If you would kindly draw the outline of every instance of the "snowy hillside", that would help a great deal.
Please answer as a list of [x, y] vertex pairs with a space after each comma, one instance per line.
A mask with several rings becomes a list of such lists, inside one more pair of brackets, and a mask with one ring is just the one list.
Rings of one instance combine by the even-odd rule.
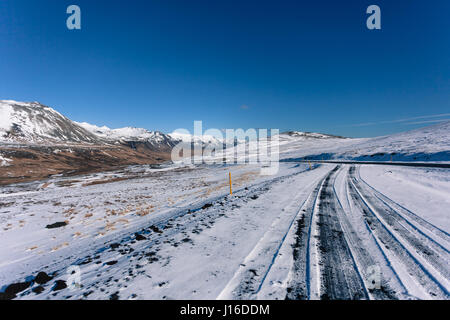
[[0, 100], [0, 142], [47, 143], [58, 142], [95, 143], [99, 142], [97, 137], [76, 124], [53, 109], [36, 102], [18, 102], [10, 100]]
[[387, 136], [373, 138], [368, 140], [354, 145], [351, 151], [347, 151], [343, 153], [343, 157], [363, 157], [370, 154], [372, 157], [381, 158], [387, 154], [392, 154], [394, 159], [403, 160], [423, 160], [446, 161], [450, 161], [450, 121], [430, 126]]
[[[281, 163], [278, 173], [273, 176], [261, 176], [257, 165], [180, 167], [151, 168], [147, 166], [133, 166], [124, 170], [71, 177], [53, 177], [46, 181], [0, 187], [0, 242], [6, 245], [0, 246], [0, 299], [313, 299], [363, 300], [412, 299], [449, 299], [449, 270], [450, 228], [447, 214], [450, 203], [450, 170], [422, 168], [397, 168], [390, 166], [315, 164], [311, 167], [306, 164]], [[233, 179], [233, 195], [229, 195], [228, 179], [230, 172]], [[372, 274], [374, 265], [380, 281], [374, 287]], [[74, 287], [72, 271], [82, 276]]]
[[346, 139], [331, 136], [329, 139], [315, 139], [293, 138], [284, 134], [280, 135], [280, 158], [289, 159], [306, 157], [317, 160], [338, 159], [368, 160], [381, 161], [450, 161], [450, 122], [444, 122], [439, 124], [391, 135], [372, 138]]

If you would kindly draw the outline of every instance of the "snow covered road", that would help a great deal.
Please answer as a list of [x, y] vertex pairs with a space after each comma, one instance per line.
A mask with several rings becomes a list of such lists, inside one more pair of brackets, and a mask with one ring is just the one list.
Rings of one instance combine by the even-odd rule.
[[[4, 188], [0, 200], [0, 241], [5, 244], [0, 251], [0, 298], [37, 299], [437, 299], [448, 299], [450, 284], [450, 242], [448, 213], [442, 203], [450, 199], [450, 172], [446, 169], [429, 169], [386, 167], [376, 169], [368, 165], [315, 164], [311, 169], [307, 164], [281, 163], [279, 174], [269, 177], [259, 176], [257, 166], [206, 166], [165, 170], [144, 170], [140, 167], [121, 172], [70, 178], [58, 178], [43, 185], [29, 184]], [[227, 195], [227, 171], [232, 171], [235, 188], [232, 196]], [[412, 185], [410, 193], [423, 195], [410, 201], [405, 189]], [[74, 274], [79, 275], [78, 286], [70, 286]], [[434, 199], [430, 205], [438, 211], [428, 212], [426, 200]], [[51, 224], [60, 221], [67, 223], [61, 227], [47, 228]], [[402, 182], [396, 189], [392, 179]], [[425, 169], [428, 180], [420, 179]]]

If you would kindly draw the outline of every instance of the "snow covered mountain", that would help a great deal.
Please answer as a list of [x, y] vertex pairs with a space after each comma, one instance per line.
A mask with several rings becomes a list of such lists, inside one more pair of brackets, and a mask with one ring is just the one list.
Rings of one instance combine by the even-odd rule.
[[345, 137], [338, 136], [334, 135], [319, 133], [310, 132], [292, 131], [287, 131], [289, 132], [285, 132], [281, 133], [281, 137], [285, 137], [287, 136], [296, 139], [331, 139], [338, 138], [345, 139]]
[[[168, 151], [180, 142], [191, 143], [195, 146], [211, 146], [222, 147], [226, 141], [210, 135], [196, 136], [190, 134], [175, 132], [167, 134], [157, 131], [152, 131], [142, 128], [128, 127], [113, 129], [106, 126], [99, 126], [84, 122], [74, 122], [53, 109], [37, 102], [19, 102], [11, 100], [0, 100], [0, 142], [35, 144], [79, 143], [98, 144], [116, 144], [127, 145], [133, 148], [141, 146], [158, 151]], [[339, 138], [331, 135], [307, 132], [291, 131], [279, 135], [282, 140], [309, 140]]]
[[225, 143], [225, 139], [220, 139], [216, 137], [210, 135], [194, 136], [194, 135], [175, 132], [169, 134], [169, 136], [173, 139], [178, 142], [192, 143], [195, 145], [204, 145], [217, 146], [221, 146]]
[[100, 143], [99, 138], [70, 120], [55, 110], [49, 107], [36, 102], [20, 102], [9, 100], [0, 100], [0, 142], [40, 143], [57, 143], [61, 142], [72, 143]]
[[158, 131], [152, 131], [142, 128], [128, 127], [113, 129], [106, 126], [99, 126], [83, 122], [74, 122], [53, 109], [37, 102], [21, 102], [10, 100], [0, 100], [0, 143], [41, 144], [51, 145], [72, 143], [83, 144], [107, 144], [126, 145], [135, 149], [142, 147], [156, 151], [168, 152], [179, 142], [192, 143], [197, 146], [215, 145], [222, 146], [224, 141], [215, 137], [206, 135], [202, 136], [196, 136], [174, 132], [168, 135]]
[[156, 149], [161, 148], [171, 148], [178, 142], [169, 135], [156, 131], [150, 131], [143, 128], [127, 127], [115, 129], [111, 129], [105, 125], [101, 127], [84, 122], [80, 123], [74, 122], [78, 125], [82, 127], [91, 133], [101, 138], [106, 141], [114, 143], [132, 143], [145, 143]]
[[127, 127], [115, 129], [112, 129], [106, 126], [101, 127], [84, 122], [76, 124], [107, 141], [113, 142], [128, 143], [132, 142], [137, 144], [144, 143], [149, 144], [156, 148], [159, 147], [166, 147], [171, 148], [180, 142], [191, 143], [195, 146], [205, 146], [207, 145], [222, 146], [225, 141], [209, 135], [196, 136], [189, 134], [175, 132], [167, 134], [157, 131], [150, 131], [143, 128]]
[[[175, 132], [168, 134], [157, 131], [151, 131], [141, 128], [128, 127], [116, 129], [112, 129], [105, 126], [98, 126], [83, 122], [79, 123], [72, 121], [55, 110], [37, 102], [19, 102], [11, 100], [0, 100], [0, 143], [12, 143], [46, 145], [69, 144], [119, 146], [129, 147], [142, 153], [153, 152], [168, 154], [174, 146], [180, 142], [191, 143], [195, 146], [213, 146], [221, 148], [227, 141], [208, 135], [196, 136], [185, 133]], [[448, 161], [450, 157], [450, 121], [427, 127], [391, 135], [373, 138], [352, 139], [327, 134], [296, 131], [290, 131], [279, 134], [282, 158], [292, 158], [305, 157], [321, 159], [392, 160], [421, 160]], [[2, 161], [2, 165], [8, 165], [7, 161]]]

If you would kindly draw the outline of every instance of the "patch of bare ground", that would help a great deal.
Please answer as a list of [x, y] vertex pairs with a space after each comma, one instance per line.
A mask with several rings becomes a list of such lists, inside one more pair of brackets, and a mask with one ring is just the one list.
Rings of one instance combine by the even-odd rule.
[[[12, 160], [9, 165], [0, 167], [0, 185], [6, 185], [16, 183], [47, 179], [53, 175], [60, 174], [70, 176], [91, 173], [116, 170], [129, 165], [158, 164], [170, 160], [170, 152], [153, 151], [153, 150], [142, 148], [133, 149], [123, 145], [113, 146], [95, 146], [89, 145], [53, 146], [27, 145], [21, 145], [19, 146], [8, 146], [0, 147], [0, 150], [3, 155]], [[96, 184], [101, 183], [106, 183], [112, 181], [98, 182], [97, 180]]]

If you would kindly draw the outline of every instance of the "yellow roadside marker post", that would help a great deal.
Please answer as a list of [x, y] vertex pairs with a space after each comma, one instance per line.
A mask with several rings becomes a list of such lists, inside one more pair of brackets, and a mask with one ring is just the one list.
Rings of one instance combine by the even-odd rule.
[[231, 176], [231, 172], [229, 172], [229, 183], [230, 191], [230, 195], [232, 195], [232, 183]]
[[311, 164], [309, 160], [308, 162], [310, 171], [311, 170], [312, 170]]

